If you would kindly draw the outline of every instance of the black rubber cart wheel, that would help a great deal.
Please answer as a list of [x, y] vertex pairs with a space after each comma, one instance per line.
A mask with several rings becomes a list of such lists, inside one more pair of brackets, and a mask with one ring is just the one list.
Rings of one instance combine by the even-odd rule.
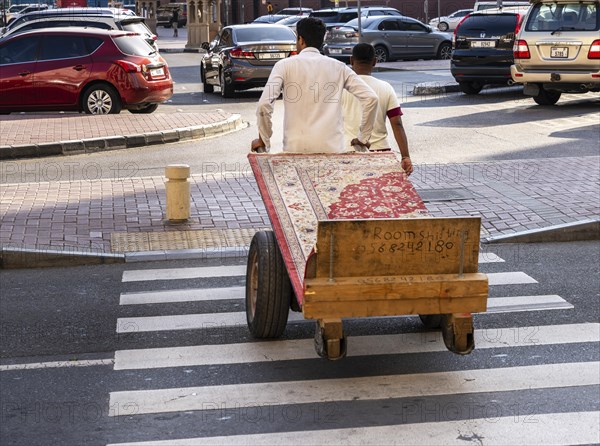
[[442, 315], [440, 314], [434, 314], [432, 315], [419, 315], [420, 318], [424, 326], [430, 329], [440, 328], [442, 320]]
[[255, 234], [251, 242], [248, 259], [246, 278], [246, 313], [248, 327], [252, 335], [257, 338], [277, 338], [282, 334], [286, 326], [293, 292], [287, 271], [273, 231], [260, 231]]

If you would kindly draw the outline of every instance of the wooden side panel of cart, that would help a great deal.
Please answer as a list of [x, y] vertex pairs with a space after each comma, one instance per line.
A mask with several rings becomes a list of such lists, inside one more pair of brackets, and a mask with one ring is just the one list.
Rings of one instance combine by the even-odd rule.
[[478, 265], [480, 218], [419, 218], [415, 219], [321, 221], [318, 226], [316, 255], [312, 257], [307, 269], [303, 307], [304, 317], [313, 319], [403, 315], [408, 314], [434, 314], [482, 312], [486, 310], [488, 290], [487, 276], [477, 273]]

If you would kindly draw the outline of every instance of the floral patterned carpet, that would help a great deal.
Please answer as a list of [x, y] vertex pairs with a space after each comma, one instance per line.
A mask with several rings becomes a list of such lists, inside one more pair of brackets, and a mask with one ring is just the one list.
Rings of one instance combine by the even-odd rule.
[[316, 242], [318, 221], [336, 219], [365, 219], [417, 217], [427, 215], [427, 210], [423, 202], [401, 168], [400, 161], [394, 153], [313, 154], [309, 155], [295, 154], [250, 154], [249, 159], [278, 241], [296, 296], [302, 296], [306, 261]]

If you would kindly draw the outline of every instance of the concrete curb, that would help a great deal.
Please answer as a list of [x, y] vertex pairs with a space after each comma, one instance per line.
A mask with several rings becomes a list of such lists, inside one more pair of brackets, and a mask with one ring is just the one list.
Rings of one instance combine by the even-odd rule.
[[600, 240], [600, 219], [586, 219], [586, 220], [547, 227], [538, 229], [523, 231], [511, 234], [488, 237], [482, 242], [487, 244], [502, 243], [533, 243], [556, 242], [586, 241], [593, 240]]
[[246, 258], [250, 246], [239, 246], [237, 247], [202, 249], [172, 250], [123, 253], [111, 253], [89, 252], [42, 249], [20, 248], [1, 248], [0, 253], [0, 269], [36, 268], [49, 267], [62, 267], [107, 264], [148, 262], [153, 261], [202, 259], [200, 260]]
[[116, 254], [93, 252], [71, 251], [43, 249], [15, 248], [7, 248], [3, 247], [0, 251], [0, 268], [5, 269], [26, 268], [57, 267], [106, 264], [125, 263], [125, 256], [122, 254]]
[[246, 124], [239, 114], [235, 114], [224, 121], [196, 126], [122, 136], [105, 136], [96, 138], [45, 143], [8, 146], [0, 146], [0, 160], [27, 158], [62, 155], [71, 155], [111, 150], [115, 150], [169, 143], [203, 138], [234, 131], [244, 128]]
[[436, 82], [428, 82], [426, 83], [418, 84], [414, 86], [412, 93], [413, 96], [432, 95], [437, 94], [441, 94], [461, 91], [458, 83], [441, 84]]

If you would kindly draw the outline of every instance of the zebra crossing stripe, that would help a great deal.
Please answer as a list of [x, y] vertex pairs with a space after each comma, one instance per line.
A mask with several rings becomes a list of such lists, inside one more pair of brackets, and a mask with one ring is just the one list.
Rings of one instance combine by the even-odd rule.
[[[236, 312], [192, 314], [119, 318], [117, 322], [116, 333], [129, 333], [159, 331], [182, 330], [246, 326], [246, 312]], [[572, 305], [559, 296], [550, 295], [548, 296], [525, 296], [488, 298], [488, 308], [485, 314], [490, 313], [548, 310], [561, 309], [573, 309]], [[304, 319], [302, 313], [290, 312], [288, 322], [311, 322], [312, 320]]]
[[[321, 403], [338, 401], [369, 400], [387, 400], [393, 398], [408, 398], [443, 395], [517, 391], [527, 389], [563, 388], [600, 385], [599, 362], [582, 362], [475, 370], [350, 378], [208, 386], [200, 387], [176, 388], [111, 392], [109, 408], [136, 408], [136, 414], [142, 414], [210, 410], [223, 407], [232, 408]], [[114, 410], [108, 415], [117, 417], [121, 410]]]
[[430, 422], [382, 426], [267, 433], [213, 437], [204, 437], [157, 441], [132, 442], [107, 445], [110, 446], [209, 446], [252, 445], [256, 446], [338, 444], [353, 446], [376, 446], [393, 443], [395, 445], [463, 445], [485, 439], [485, 445], [493, 446], [518, 445], [583, 444], [596, 444], [599, 438], [600, 412], [578, 412], [501, 416], [502, 408], [497, 405], [489, 404], [490, 418], [480, 418], [452, 421]]
[[[164, 269], [131, 270], [123, 271], [122, 282], [156, 281], [159, 280], [175, 280], [216, 277], [237, 276], [246, 276], [246, 265], [234, 265], [232, 266], [206, 267], [172, 268]], [[492, 253], [479, 253], [479, 263], [485, 263], [504, 262], [504, 260]], [[525, 274], [523, 273], [495, 273], [498, 274]], [[530, 284], [536, 282], [526, 282]]]
[[191, 279], [217, 277], [242, 276], [246, 276], [246, 265], [236, 265], [232, 266], [204, 267], [175, 268], [163, 269], [132, 270], [124, 271], [122, 279], [123, 282], [156, 281], [159, 280], [172, 280]]
[[536, 296], [521, 296], [494, 298], [488, 298], [486, 313], [500, 313], [507, 312], [530, 311], [564, 309], [571, 309], [575, 307], [558, 295], [540, 295]]
[[523, 272], [503, 272], [499, 273], [487, 273], [488, 281], [489, 286], [501, 285], [506, 285], [527, 284], [538, 283], [537, 281], [525, 273]]
[[122, 293], [120, 297], [120, 305], [130, 305], [153, 304], [182, 302], [205, 301], [232, 299], [241, 299], [245, 297], [245, 287], [229, 287], [225, 288], [191, 289], [184, 289], [161, 291], [140, 292]]
[[490, 252], [486, 252], [482, 253], [479, 253], [478, 262], [479, 264], [492, 263], [496, 263], [505, 262], [504, 260], [495, 254]]
[[[245, 310], [244, 312], [215, 313], [192, 314], [161, 316], [119, 318], [117, 321], [117, 333], [130, 333], [160, 331], [183, 330], [218, 328], [240, 326], [245, 326], [247, 323]], [[287, 322], [313, 322], [315, 321], [304, 319], [301, 313], [291, 312]]]
[[[300, 339], [218, 345], [212, 345], [126, 350], [115, 351], [114, 370], [145, 369], [259, 362], [315, 359], [313, 339]], [[496, 348], [600, 342], [600, 323], [584, 323], [580, 324], [506, 328], [496, 329], [479, 329], [475, 331], [475, 342], [477, 350]], [[351, 337], [348, 346], [348, 356], [386, 355], [437, 352], [446, 350], [440, 332], [411, 333], [395, 335], [379, 335]]]

